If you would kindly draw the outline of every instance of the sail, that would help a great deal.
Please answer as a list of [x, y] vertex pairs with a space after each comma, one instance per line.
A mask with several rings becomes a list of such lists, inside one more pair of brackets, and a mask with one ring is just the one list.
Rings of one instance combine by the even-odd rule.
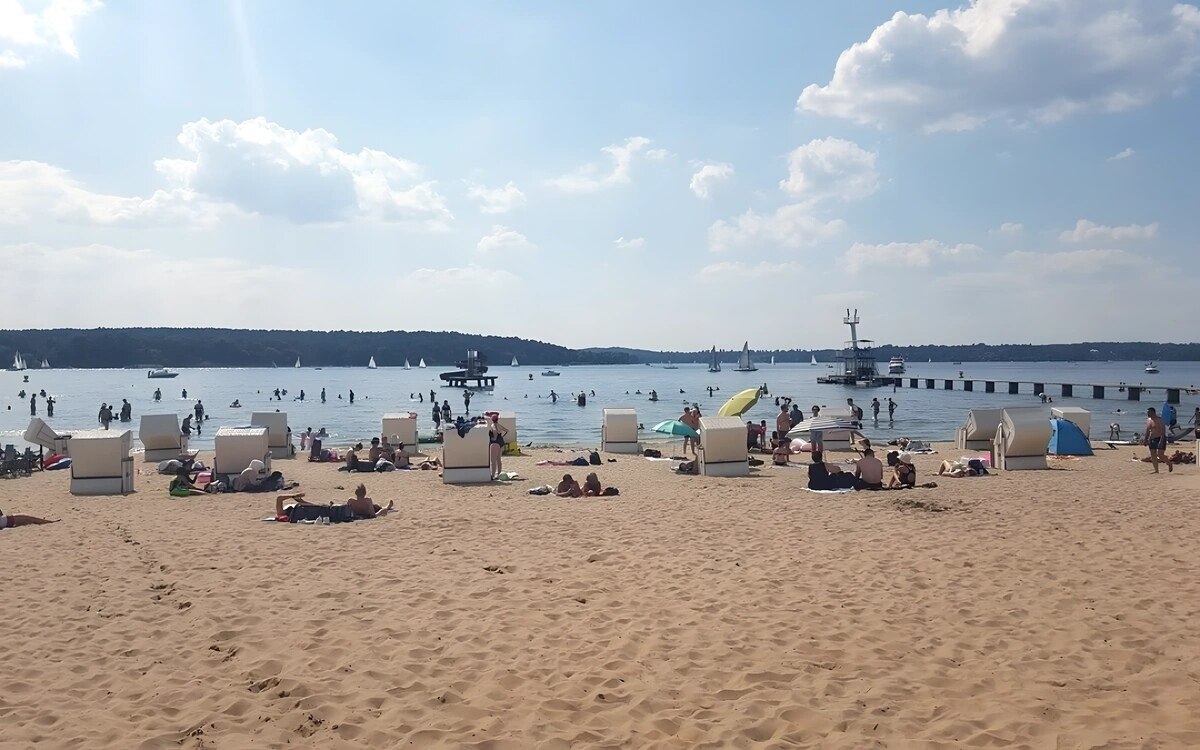
[[406, 357], [403, 369], [407, 370], [411, 369], [411, 367], [408, 359]]
[[713, 346], [710, 352], [709, 372], [721, 372], [721, 367], [715, 347]]
[[43, 357], [43, 359], [40, 366], [42, 369], [48, 369], [51, 367], [50, 366], [47, 359]]
[[751, 360], [748, 346], [748, 342], [745, 342], [739, 358], [737, 370], [740, 371], [753, 371], [757, 369]]
[[771, 365], [775, 365], [776, 364], [775, 357], [773, 354], [771, 357], [770, 363]]
[[296, 368], [301, 368], [301, 361], [299, 356], [298, 356], [294, 366]]
[[426, 364], [423, 358], [421, 358], [418, 365], [419, 368], [425, 368]]
[[371, 356], [369, 362], [367, 366], [370, 369], [376, 369], [377, 367], [376, 362], [373, 356]]
[[814, 353], [811, 358], [811, 365], [814, 366], [819, 365]]
[[519, 365], [518, 361], [516, 356], [514, 355], [511, 362], [511, 366], [514, 367], [518, 367]]

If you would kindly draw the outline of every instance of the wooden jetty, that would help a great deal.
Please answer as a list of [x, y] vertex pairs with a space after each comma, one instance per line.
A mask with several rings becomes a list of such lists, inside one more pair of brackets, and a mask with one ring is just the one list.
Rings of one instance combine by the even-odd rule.
[[1193, 395], [1200, 392], [1196, 387], [1173, 386], [1122, 383], [1114, 384], [1086, 384], [1059, 382], [1018, 381], [971, 378], [941, 378], [892, 376], [887, 378], [888, 384], [898, 387], [937, 389], [953, 391], [996, 393], [998, 383], [1003, 390], [999, 392], [1016, 395], [1025, 393], [1036, 396], [1044, 393], [1049, 397], [1105, 399], [1110, 394], [1122, 394], [1115, 397], [1131, 401], [1140, 401], [1143, 395], [1149, 395], [1153, 391], [1164, 391], [1166, 403], [1179, 404], [1183, 393]]

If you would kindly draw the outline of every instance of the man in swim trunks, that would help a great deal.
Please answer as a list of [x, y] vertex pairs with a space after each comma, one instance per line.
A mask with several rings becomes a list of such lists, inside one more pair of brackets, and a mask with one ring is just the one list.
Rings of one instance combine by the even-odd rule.
[[1147, 409], [1147, 420], [1143, 444], [1148, 447], [1153, 468], [1153, 473], [1159, 473], [1159, 460], [1166, 461], [1168, 472], [1173, 472], [1173, 466], [1170, 460], [1166, 458], [1167, 438], [1167, 428], [1162, 418], [1157, 413], [1155, 408], [1151, 407]]
[[[390, 501], [388, 506], [384, 507], [374, 504], [372, 499], [367, 496], [367, 490], [364, 484], [359, 484], [356, 488], [352, 497], [343, 504], [349, 507], [355, 518], [366, 519], [382, 516], [395, 509], [394, 501]], [[322, 504], [308, 502], [304, 498], [305, 492], [279, 495], [276, 498], [276, 518], [288, 516], [288, 510], [283, 507], [286, 502], [291, 501], [293, 507], [298, 505], [313, 506], [318, 506]]]

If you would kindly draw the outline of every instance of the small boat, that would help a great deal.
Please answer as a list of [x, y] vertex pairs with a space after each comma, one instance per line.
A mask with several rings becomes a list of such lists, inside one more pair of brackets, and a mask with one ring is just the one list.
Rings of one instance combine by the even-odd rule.
[[297, 369], [301, 368], [301, 361], [299, 355], [293, 367]]
[[1144, 372], [1150, 374], [1156, 374], [1161, 371], [1154, 361], [1147, 363], [1144, 369]]
[[771, 365], [775, 365], [776, 364], [775, 357], [773, 354], [771, 357], [770, 363]]
[[410, 364], [408, 359], [406, 357], [403, 368], [405, 370], [410, 370], [411, 368]]
[[734, 371], [741, 372], [752, 372], [757, 370], [750, 357], [748, 342], [745, 342], [738, 362], [738, 366]]
[[675, 365], [669, 360], [663, 365], [663, 369], [677, 369], [679, 368]]
[[373, 356], [371, 356], [367, 366], [369, 370], [370, 369], [377, 369], [376, 361]]
[[25, 362], [18, 351], [15, 353], [14, 362], [12, 366], [8, 369], [15, 371], [21, 371], [27, 369]]
[[715, 347], [713, 345], [710, 355], [710, 361], [708, 369], [709, 373], [721, 372], [721, 367]]
[[894, 356], [889, 360], [888, 369], [888, 373], [892, 375], [903, 374], [905, 371], [905, 360], [899, 356]]
[[167, 368], [155, 368], [147, 372], [147, 377], [153, 379], [157, 379], [174, 378], [178, 376], [178, 373], [171, 371]]
[[810, 365], [813, 366], [818, 366], [818, 362], [814, 353], [814, 355], [811, 356], [811, 360]]
[[518, 361], [516, 356], [514, 355], [511, 362], [511, 367], [518, 367], [519, 365]]
[[43, 358], [41, 362], [40, 367], [42, 369], [50, 369], [50, 366], [47, 359]]
[[552, 369], [546, 369], [540, 375], [549, 377], [554, 376], [560, 376], [561, 373]]
[[426, 368], [425, 360], [422, 357], [419, 361], [418, 368]]

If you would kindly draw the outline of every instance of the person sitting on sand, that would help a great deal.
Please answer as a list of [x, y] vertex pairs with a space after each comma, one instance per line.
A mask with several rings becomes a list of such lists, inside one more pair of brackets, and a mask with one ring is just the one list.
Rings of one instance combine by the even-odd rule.
[[562, 480], [557, 487], [554, 494], [559, 497], [570, 498], [581, 498], [583, 494], [579, 484], [570, 474], [565, 474]]
[[241, 406], [239, 399], [235, 399], [229, 406], [229, 408], [241, 408], [242, 404]]
[[339, 471], [355, 472], [366, 471], [359, 459], [355, 446], [348, 449], [344, 458], [344, 467], [339, 467]]
[[[367, 519], [379, 517], [391, 512], [396, 508], [393, 500], [385, 507], [378, 506], [367, 494], [367, 489], [364, 484], [359, 484], [354, 491], [354, 495], [341, 504], [349, 509], [355, 519]], [[337, 507], [331, 503], [326, 505], [304, 501], [305, 492], [295, 493], [278, 495], [275, 500], [276, 514], [276, 519], [285, 518], [289, 521], [294, 514], [293, 509], [298, 506], [319, 507]], [[293, 503], [288, 509], [284, 507], [287, 502]]]
[[855, 485], [855, 476], [841, 471], [840, 466], [828, 467], [823, 460], [823, 453], [819, 451], [812, 451], [812, 462], [808, 468], [808, 488], [814, 490], [827, 490], [852, 489]]
[[396, 469], [406, 469], [411, 468], [410, 456], [405, 449], [404, 443], [398, 441], [392, 454], [392, 462]]
[[281, 489], [283, 484], [283, 477], [282, 472], [276, 471], [269, 474], [263, 461], [255, 459], [233, 480], [232, 488], [234, 492], [257, 492], [272, 491]]
[[777, 466], [785, 466], [789, 465], [792, 452], [790, 443], [787, 439], [774, 441], [777, 443], [772, 452], [772, 456], [773, 464]]
[[699, 475], [699, 469], [698, 460], [686, 460], [679, 463], [675, 468], [675, 472], [679, 474], [694, 475]]
[[582, 490], [583, 497], [600, 497], [603, 493], [603, 488], [598, 477], [597, 473], [593, 472], [587, 475]]
[[903, 488], [911, 488], [916, 486], [916, 470], [912, 463], [911, 456], [907, 453], [901, 453], [898, 457], [898, 461], [894, 467], [892, 476], [889, 480], [888, 489]]
[[169, 484], [168, 488], [169, 494], [173, 497], [187, 497], [195, 495], [204, 495], [209, 494], [208, 485], [203, 488], [196, 485], [187, 468], [180, 468]]
[[883, 489], [883, 475], [884, 471], [883, 464], [876, 458], [872, 449], [868, 447], [864, 449], [862, 458], [857, 461], [855, 471], [856, 489], [865, 490], [878, 490]]
[[59, 518], [51, 520], [33, 516], [16, 514], [10, 515], [6, 515], [0, 510], [0, 529], [11, 528], [28, 525], [40, 525], [58, 522]]

